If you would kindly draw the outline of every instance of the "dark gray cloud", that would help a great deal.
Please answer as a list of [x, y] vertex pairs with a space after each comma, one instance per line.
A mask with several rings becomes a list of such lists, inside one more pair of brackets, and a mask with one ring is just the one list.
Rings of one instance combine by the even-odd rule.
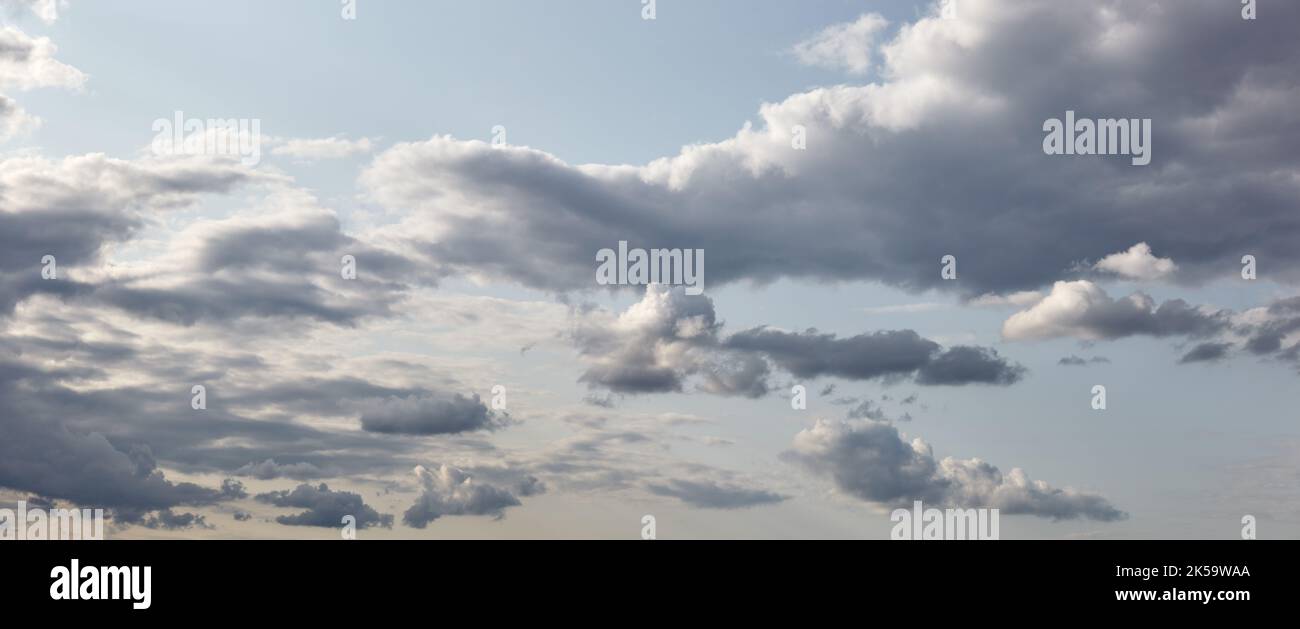
[[254, 499], [279, 507], [306, 509], [298, 514], [278, 516], [275, 521], [284, 525], [342, 528], [344, 516], [353, 516], [358, 530], [376, 526], [390, 528], [393, 522], [393, 516], [379, 513], [371, 507], [365, 505], [361, 496], [352, 492], [331, 490], [325, 482], [318, 485], [302, 484], [291, 490], [281, 490], [257, 495]]
[[482, 430], [495, 430], [509, 423], [508, 418], [488, 410], [476, 394], [471, 397], [456, 394], [451, 396], [436, 397], [430, 396], [384, 399], [370, 403], [364, 409], [360, 417], [363, 430], [380, 433], [424, 435], [449, 434]]
[[167, 508], [142, 519], [138, 524], [147, 528], [155, 529], [176, 530], [195, 528], [215, 528], [208, 524], [204, 516], [187, 512], [177, 513]]
[[143, 443], [113, 442], [104, 433], [81, 430], [45, 402], [62, 397], [71, 400], [77, 395], [52, 383], [62, 379], [76, 379], [76, 373], [44, 370], [17, 362], [0, 360], [0, 432], [6, 437], [0, 440], [0, 486], [27, 491], [84, 505], [139, 513], [181, 505], [207, 505], [232, 498], [228, 488], [222, 490], [207, 488], [189, 482], [173, 483], [158, 469], [151, 450]]
[[1179, 362], [1185, 364], [1199, 362], [1214, 362], [1222, 359], [1227, 356], [1228, 352], [1233, 346], [1229, 343], [1207, 342], [1199, 344], [1180, 358]]
[[817, 475], [830, 478], [840, 490], [863, 500], [891, 506], [909, 504], [914, 500], [957, 508], [998, 508], [1005, 514], [1026, 514], [1058, 520], [1084, 518], [1102, 521], [1118, 520], [1127, 516], [1099, 495], [1051, 487], [1040, 481], [1033, 481], [1019, 468], [1004, 475], [998, 468], [979, 459], [936, 459], [930, 447], [919, 439], [907, 442], [890, 423], [868, 420], [857, 422], [835, 422], [823, 420], [796, 435], [792, 448], [783, 456]]
[[[187, 206], [203, 193], [224, 193], [255, 178], [250, 173], [230, 164], [188, 160], [169, 162], [137, 162], [117, 160], [96, 154], [54, 161], [36, 158], [11, 158], [0, 160], [0, 317], [11, 313], [17, 303], [35, 294], [49, 294], [67, 297], [90, 294], [94, 287], [69, 279], [82, 267], [99, 264], [105, 246], [129, 240], [144, 226], [147, 212]], [[42, 279], [43, 257], [53, 256], [58, 279]]]
[[715, 482], [672, 479], [665, 483], [649, 483], [646, 488], [653, 494], [676, 498], [689, 505], [700, 508], [715, 509], [739, 509], [785, 501], [787, 497], [767, 490], [750, 488], [731, 484], [720, 484]]
[[731, 349], [761, 353], [782, 368], [801, 378], [828, 376], [855, 380], [915, 376], [917, 383], [925, 385], [1012, 384], [1021, 379], [1025, 371], [1023, 367], [1009, 363], [990, 348], [958, 346], [943, 351], [939, 344], [924, 338], [912, 330], [884, 331], [844, 338], [814, 330], [797, 333], [764, 328], [755, 328], [734, 334], [726, 340], [725, 346]]

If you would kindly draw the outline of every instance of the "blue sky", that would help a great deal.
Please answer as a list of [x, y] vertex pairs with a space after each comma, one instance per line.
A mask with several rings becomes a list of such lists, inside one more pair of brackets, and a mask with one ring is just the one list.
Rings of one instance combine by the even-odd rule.
[[[337, 537], [335, 528], [276, 522], [295, 508], [329, 521], [329, 508], [273, 496], [305, 483], [351, 493], [396, 524], [365, 529], [371, 537], [637, 537], [642, 514], [655, 514], [661, 537], [887, 538], [889, 508], [923, 497], [952, 506], [1002, 508], [1002, 537], [1238, 538], [1243, 514], [1258, 516], [1261, 537], [1294, 537], [1300, 438], [1294, 424], [1297, 330], [1288, 327], [1296, 281], [1294, 193], [1298, 121], [1276, 105], [1298, 89], [1295, 44], [1280, 36], [1297, 11], [1272, 4], [1253, 25], [1207, 0], [1162, 17], [1158, 3], [1112, 0], [1090, 8], [964, 0], [951, 21], [928, 2], [660, 1], [650, 22], [636, 1], [357, 2], [357, 20], [342, 20], [337, 2], [67, 2], [52, 22], [15, 8], [5, 24], [58, 46], [54, 58], [87, 76], [82, 86], [0, 87], [41, 124], [0, 144], [6, 221], [67, 237], [66, 292], [0, 283], [6, 365], [42, 373], [1, 382], [11, 411], [32, 414], [11, 433], [40, 435], [41, 422], [65, 424], [76, 438], [68, 452], [106, 438], [109, 464], [128, 470], [146, 445], [165, 488], [73, 491], [79, 471], [53, 469], [36, 478], [0, 466], [0, 485], [14, 501], [29, 496], [118, 508], [114, 536]], [[1144, 170], [1080, 157], [1067, 162], [1038, 152], [1043, 119], [1066, 110], [1155, 120], [1156, 161]], [[708, 288], [703, 300], [592, 285], [596, 248], [622, 238], [644, 247], [704, 247]], [[150, 155], [153, 122], [178, 110], [188, 117], [259, 119], [264, 160], [250, 169], [216, 156]], [[867, 336], [912, 331], [927, 356], [904, 370]], [[369, 144], [339, 158], [274, 154], [285, 142], [332, 138]], [[1253, 47], [1204, 73], [1189, 52], [1196, 35]], [[203, 425], [165, 399], [196, 382], [216, 392]], [[741, 364], [763, 369], [754, 389], [712, 387], [709, 378]], [[974, 348], [978, 359], [937, 381], [925, 375], [954, 348]], [[50, 348], [73, 342], [122, 342], [128, 360]], [[341, 253], [357, 254], [358, 284], [317, 274]], [[202, 514], [207, 527], [169, 528], [147, 518], [160, 510]], [[243, 494], [182, 498], [184, 482], [211, 489], [229, 477], [244, 485]], [[807, 151], [787, 151], [787, 124], [807, 125]], [[1240, 254], [1260, 256], [1260, 279], [1240, 278]], [[958, 281], [940, 279], [941, 254], [958, 254]], [[807, 386], [807, 410], [790, 408], [790, 386]], [[1214, 346], [1224, 355], [1180, 364], [1198, 346]], [[314, 471], [251, 471], [266, 459]], [[58, 245], [60, 237], [32, 237], [8, 249]], [[1107, 409], [1089, 407], [1095, 384], [1107, 386]], [[1273, 330], [1283, 330], [1275, 350], [1251, 349]], [[505, 126], [508, 146], [489, 149], [495, 125]], [[505, 409], [489, 406], [496, 385], [509, 391]], [[1107, 359], [1080, 367], [1058, 364], [1065, 356]], [[667, 386], [628, 377], [651, 367]], [[849, 416], [866, 399], [884, 415]], [[1013, 467], [1047, 485], [1015, 485]], [[814, 58], [797, 50], [820, 41], [830, 52]], [[72, 368], [103, 370], [87, 380], [67, 375]], [[871, 60], [866, 72], [848, 65], [859, 52]], [[17, 262], [0, 279], [29, 272]]]

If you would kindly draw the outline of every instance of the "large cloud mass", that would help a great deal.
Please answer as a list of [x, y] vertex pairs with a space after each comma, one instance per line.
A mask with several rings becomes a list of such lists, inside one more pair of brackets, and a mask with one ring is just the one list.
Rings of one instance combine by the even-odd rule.
[[[1300, 4], [1270, 5], [1268, 19], [1242, 21], [1235, 6], [1216, 0], [1190, 0], [1176, 4], [1115, 0], [1091, 2], [963, 0], [957, 21], [928, 17], [902, 27], [879, 51], [884, 64], [875, 83], [819, 88], [761, 108], [760, 121], [722, 142], [698, 144], [644, 166], [571, 165], [541, 151], [441, 138], [398, 144], [379, 155], [361, 179], [378, 202], [412, 212], [396, 229], [439, 266], [553, 290], [592, 288], [595, 251], [627, 239], [632, 247], [702, 248], [708, 253], [707, 285], [785, 277], [834, 280], [871, 279], [911, 288], [942, 287], [973, 296], [1039, 287], [1085, 260], [1098, 260], [1141, 243], [1177, 261], [1182, 280], [1228, 276], [1245, 253], [1268, 261], [1272, 278], [1296, 280], [1300, 225], [1291, 218], [1300, 188], [1295, 140], [1300, 134], [1300, 44], [1294, 35]], [[1133, 168], [1125, 158], [1048, 156], [1042, 151], [1042, 123], [1069, 110], [1088, 118], [1150, 118], [1154, 127], [1152, 165]], [[1172, 272], [1173, 268], [1126, 264], [1114, 258], [1106, 267], [1146, 274]], [[958, 281], [942, 282], [939, 260], [947, 254], [958, 258]], [[790, 141], [796, 124], [807, 128], [807, 150], [794, 150]], [[860, 32], [827, 33], [860, 42]], [[854, 50], [821, 42], [816, 50]]]

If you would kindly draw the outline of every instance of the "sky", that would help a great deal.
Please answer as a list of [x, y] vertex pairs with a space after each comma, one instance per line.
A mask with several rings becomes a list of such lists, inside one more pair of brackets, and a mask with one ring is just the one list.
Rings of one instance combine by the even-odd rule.
[[[785, 1], [573, 0], [569, 2], [0, 0], [0, 502], [107, 509], [110, 538], [338, 538], [346, 515], [361, 539], [641, 538], [649, 515], [660, 539], [888, 539], [898, 506], [999, 509], [1002, 539], [1239, 539], [1248, 514], [1262, 539], [1300, 536], [1300, 432], [1294, 411], [1300, 374], [1300, 112], [1300, 4], [1265, 0], [1131, 0]], [[680, 284], [602, 284], [599, 252], [620, 244], [702, 253], [702, 295]], [[1048, 123], [1125, 119], [1150, 133], [1144, 166], [1128, 153], [1053, 155]]]

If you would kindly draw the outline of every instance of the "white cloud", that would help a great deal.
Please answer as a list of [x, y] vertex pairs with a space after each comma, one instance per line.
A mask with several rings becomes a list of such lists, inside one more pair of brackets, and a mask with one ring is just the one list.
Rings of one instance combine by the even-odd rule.
[[0, 89], [10, 89], [27, 90], [45, 87], [81, 88], [89, 77], [77, 69], [54, 59], [57, 48], [48, 37], [34, 38], [11, 26], [0, 29]]
[[3, 0], [0, 4], [11, 11], [29, 10], [39, 19], [46, 24], [51, 24], [58, 20], [58, 9], [60, 5], [66, 6], [66, 1], [54, 0]]
[[1147, 281], [1161, 279], [1177, 271], [1177, 266], [1171, 259], [1154, 257], [1150, 246], [1145, 242], [1136, 244], [1126, 251], [1109, 255], [1105, 257], [1094, 266], [1095, 270], [1111, 272], [1126, 278]]
[[1091, 340], [1112, 339], [1135, 335], [1166, 336], [1200, 336], [1221, 332], [1228, 326], [1231, 313], [1206, 307], [1194, 307], [1179, 299], [1170, 300], [1158, 305], [1149, 295], [1139, 292], [1117, 299], [1111, 298], [1098, 284], [1085, 280], [1056, 282], [1049, 295], [1033, 306], [1014, 314], [1003, 323], [1002, 336], [1008, 340], [1028, 340], [1069, 337]]
[[991, 308], [1012, 306], [1021, 308], [1035, 304], [1043, 299], [1043, 294], [1038, 291], [1019, 291], [1004, 295], [988, 293], [968, 301], [966, 305], [977, 307], [986, 307]]
[[888, 24], [887, 20], [877, 13], [869, 13], [861, 16], [854, 22], [830, 26], [811, 38], [795, 45], [792, 51], [801, 62], [808, 65], [836, 68], [843, 68], [854, 74], [864, 74], [870, 69], [877, 37]]
[[17, 136], [30, 132], [40, 126], [40, 119], [27, 113], [14, 101], [0, 94], [0, 142], [5, 142]]
[[880, 306], [866, 307], [861, 310], [866, 314], [871, 315], [912, 314], [941, 310], [949, 307], [947, 304], [935, 302], [921, 302], [923, 303], [903, 304]]
[[373, 148], [373, 142], [368, 138], [363, 138], [352, 140], [340, 137], [313, 139], [293, 138], [278, 140], [283, 143], [271, 150], [272, 154], [292, 157], [306, 160], [339, 159], [371, 152]]

